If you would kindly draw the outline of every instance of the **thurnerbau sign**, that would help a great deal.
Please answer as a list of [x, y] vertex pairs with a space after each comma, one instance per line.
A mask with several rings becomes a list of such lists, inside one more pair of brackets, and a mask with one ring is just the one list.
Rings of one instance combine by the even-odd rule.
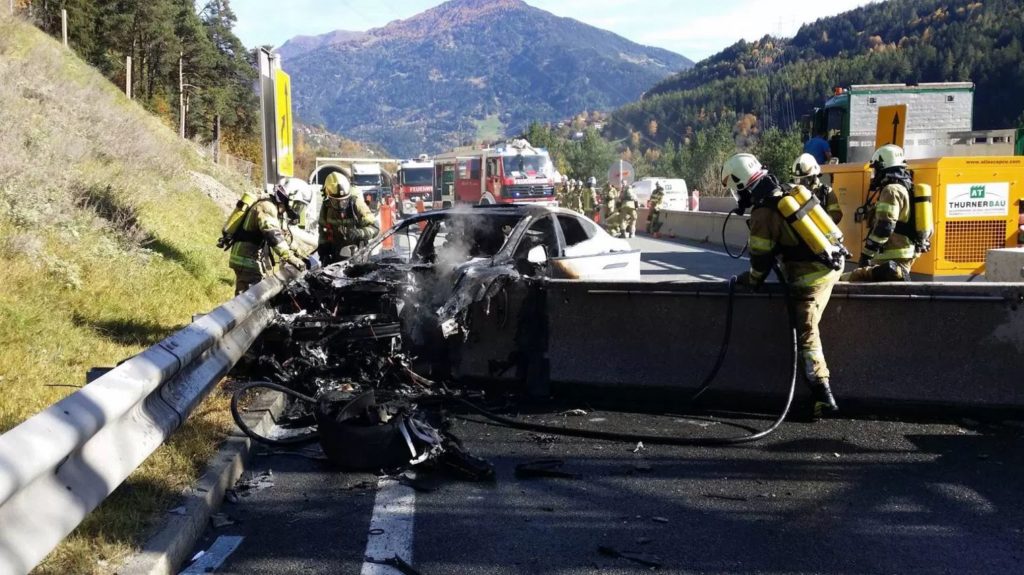
[[946, 186], [946, 216], [950, 218], [961, 217], [996, 216], [1007, 216], [1009, 212], [1009, 182], [998, 182], [996, 183], [972, 184], [950, 184]]

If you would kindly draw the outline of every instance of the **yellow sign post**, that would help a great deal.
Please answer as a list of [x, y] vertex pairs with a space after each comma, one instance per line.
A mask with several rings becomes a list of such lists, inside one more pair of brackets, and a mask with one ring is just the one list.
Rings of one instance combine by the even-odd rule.
[[876, 149], [887, 144], [894, 144], [902, 148], [904, 144], [904, 137], [907, 118], [907, 107], [904, 103], [899, 105], [881, 106], [878, 111], [875, 147]]
[[275, 117], [277, 152], [277, 171], [280, 176], [294, 177], [294, 155], [290, 76], [278, 68], [275, 72]]

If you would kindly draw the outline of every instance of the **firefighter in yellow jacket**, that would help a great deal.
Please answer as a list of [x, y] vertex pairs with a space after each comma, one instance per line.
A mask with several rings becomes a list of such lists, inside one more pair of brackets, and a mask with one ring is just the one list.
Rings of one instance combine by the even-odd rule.
[[808, 153], [803, 153], [795, 160], [791, 171], [792, 183], [802, 185], [810, 190], [818, 200], [822, 207], [837, 225], [843, 219], [843, 213], [837, 196], [831, 187], [822, 182], [820, 177], [821, 169], [815, 157]]
[[766, 171], [754, 155], [743, 153], [732, 156], [725, 162], [722, 172], [722, 184], [727, 187], [738, 200], [738, 213], [752, 207], [750, 219], [750, 270], [737, 277], [737, 282], [756, 290], [765, 281], [775, 265], [781, 261], [781, 270], [794, 301], [799, 347], [805, 375], [813, 396], [813, 417], [818, 418], [824, 411], [833, 412], [839, 410], [830, 389], [830, 373], [824, 357], [819, 328], [820, 321], [840, 272], [822, 263], [810, 250], [779, 210], [778, 205], [784, 193], [778, 179]]
[[250, 206], [245, 206], [245, 211], [239, 212], [243, 205], [241, 201], [232, 216], [243, 218], [236, 230], [229, 235], [225, 225], [225, 240], [230, 246], [229, 265], [236, 275], [235, 290], [236, 295], [247, 290], [250, 286], [260, 281], [280, 263], [288, 264], [300, 270], [305, 270], [305, 263], [290, 247], [288, 226], [290, 221], [299, 218], [291, 208], [292, 199], [282, 179], [271, 194], [260, 197]]
[[324, 201], [321, 207], [319, 218], [320, 231], [318, 252], [324, 265], [338, 261], [351, 254], [344, 254], [343, 250], [349, 247], [358, 248], [377, 236], [380, 232], [380, 227], [371, 211], [360, 194], [354, 193], [347, 177], [338, 172], [332, 172], [327, 178], [324, 185]]
[[635, 236], [638, 202], [637, 197], [635, 192], [629, 184], [624, 184], [619, 199], [619, 206], [621, 237], [627, 238], [631, 238]]
[[657, 238], [660, 237], [660, 230], [662, 226], [662, 205], [664, 198], [664, 189], [660, 182], [655, 182], [655, 187], [651, 194], [648, 204], [649, 212], [648, 211], [646, 232]]
[[902, 148], [891, 144], [880, 147], [872, 157], [873, 176], [869, 194], [869, 203], [865, 207], [869, 233], [863, 245], [858, 269], [842, 277], [844, 281], [861, 282], [909, 281], [911, 269], [918, 255], [918, 249], [912, 237], [915, 233], [910, 224], [914, 208], [912, 201], [913, 178], [907, 166]]

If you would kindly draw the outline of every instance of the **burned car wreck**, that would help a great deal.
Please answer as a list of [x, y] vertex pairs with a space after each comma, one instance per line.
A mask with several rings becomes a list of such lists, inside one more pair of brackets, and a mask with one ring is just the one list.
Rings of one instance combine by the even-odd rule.
[[[573, 212], [536, 206], [490, 206], [430, 212], [406, 219], [349, 259], [308, 273], [287, 287], [273, 302], [278, 316], [251, 349], [245, 372], [267, 380], [296, 398], [293, 419], [306, 424], [316, 422], [323, 452], [341, 468], [391, 471], [426, 462], [439, 463], [467, 478], [482, 479], [494, 475], [488, 464], [466, 453], [446, 428], [444, 404], [466, 382], [475, 379], [507, 378], [528, 386], [541, 376], [545, 328], [542, 316], [545, 278], [637, 279], [640, 253]], [[294, 443], [313, 437], [307, 433]]]

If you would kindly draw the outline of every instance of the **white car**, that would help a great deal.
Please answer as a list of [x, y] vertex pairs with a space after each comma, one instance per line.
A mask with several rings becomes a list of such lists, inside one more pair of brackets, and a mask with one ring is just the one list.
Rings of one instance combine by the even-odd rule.
[[636, 281], [640, 279], [640, 252], [623, 239], [614, 238], [591, 220], [571, 210], [528, 204], [498, 204], [431, 211], [410, 217], [402, 221], [355, 256], [352, 263], [371, 264], [378, 262], [391, 264], [432, 265], [457, 268], [472, 267], [511, 266], [522, 275], [585, 280], [625, 280]]

